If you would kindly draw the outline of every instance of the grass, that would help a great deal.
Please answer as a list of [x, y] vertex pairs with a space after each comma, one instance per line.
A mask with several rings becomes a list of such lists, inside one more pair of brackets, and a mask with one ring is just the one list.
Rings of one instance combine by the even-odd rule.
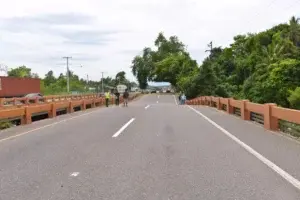
[[12, 127], [13, 125], [10, 121], [6, 120], [2, 121], [0, 121], [0, 130], [6, 129]]
[[289, 134], [295, 137], [300, 138], [300, 125], [298, 124], [297, 124], [290, 122], [282, 120], [280, 120], [279, 125], [279, 127], [281, 131]]

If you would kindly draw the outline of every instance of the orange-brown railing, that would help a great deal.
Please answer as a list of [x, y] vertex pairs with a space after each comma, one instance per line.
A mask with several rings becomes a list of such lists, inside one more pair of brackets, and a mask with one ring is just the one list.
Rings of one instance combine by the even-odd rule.
[[[224, 110], [230, 114], [234, 114], [236, 109], [240, 110], [239, 114], [242, 119], [247, 120], [251, 119], [253, 113], [262, 116], [263, 124], [266, 129], [275, 130], [279, 130], [279, 120], [283, 120], [289, 122], [295, 123], [296, 124], [300, 124], [300, 111], [296, 110], [279, 107], [275, 104], [272, 103], [262, 104], [253, 103], [248, 100], [236, 100], [232, 98], [224, 98], [218, 97], [205, 96], [186, 101], [187, 105], [203, 105], [212, 106], [216, 105], [217, 109]], [[226, 109], [222, 108], [226, 107]]]
[[[21, 120], [21, 124], [30, 124], [32, 121], [32, 115], [40, 113], [47, 113], [50, 118], [56, 117], [58, 109], [65, 109], [68, 113], [72, 113], [76, 107], [80, 107], [80, 110], [84, 110], [88, 108], [92, 108], [102, 106], [105, 104], [105, 99], [102, 97], [98, 97], [95, 95], [84, 95], [76, 96], [55, 96], [42, 98], [49, 100], [51, 101], [44, 101], [39, 103], [35, 102], [31, 104], [23, 104], [19, 106], [12, 106], [5, 109], [0, 109], [0, 120], [11, 120], [16, 118]], [[129, 100], [132, 100], [138, 96], [138, 94], [130, 94]], [[111, 97], [110, 104], [114, 104], [116, 99]], [[120, 96], [120, 103], [123, 103], [123, 98]]]
[[10, 108], [15, 106], [19, 107], [22, 106], [31, 105], [35, 105], [43, 103], [55, 102], [62, 101], [80, 99], [92, 99], [97, 97], [97, 95], [93, 94], [90, 94], [86, 95], [55, 95], [40, 97], [28, 98], [22, 97], [24, 98], [1, 98], [0, 101], [0, 109], [6, 108]]

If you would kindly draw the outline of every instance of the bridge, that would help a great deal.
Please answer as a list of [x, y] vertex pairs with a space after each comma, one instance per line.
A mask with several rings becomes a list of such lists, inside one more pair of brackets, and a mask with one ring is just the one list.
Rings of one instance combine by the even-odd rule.
[[25, 200], [83, 199], [88, 200], [100, 199], [161, 200], [190, 200], [194, 199], [221, 200], [243, 199], [248, 200], [300, 200], [300, 142], [284, 133], [279, 132], [274, 123], [282, 119], [286, 123], [297, 123], [298, 111], [285, 110], [272, 104], [263, 105], [242, 101], [212, 97], [203, 97], [188, 101], [188, 105], [178, 105], [177, 98], [173, 95], [152, 94], [142, 96], [129, 103], [129, 107], [112, 106], [108, 108], [102, 107], [84, 110], [54, 117], [5, 130], [0, 133], [0, 199]]

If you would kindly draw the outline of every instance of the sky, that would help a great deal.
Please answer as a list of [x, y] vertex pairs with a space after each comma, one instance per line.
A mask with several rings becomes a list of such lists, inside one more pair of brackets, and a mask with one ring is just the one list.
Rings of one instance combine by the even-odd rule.
[[125, 71], [128, 79], [135, 80], [130, 68], [132, 59], [146, 46], [153, 47], [153, 43], [159, 32], [163, 32], [166, 36], [177, 35], [181, 41], [185, 44], [192, 57], [200, 63], [208, 55], [205, 51], [209, 42], [213, 40], [213, 45], [226, 47], [233, 41], [233, 37], [238, 34], [255, 33], [266, 29], [280, 23], [286, 23], [294, 15], [300, 17], [300, 0], [87, 0], [83, 1], [65, 0], [0, 0], [0, 64], [10, 68], [25, 65], [43, 77], [49, 70], [53, 70], [56, 75], [66, 72], [66, 61], [61, 57], [70, 56], [70, 69], [83, 78], [91, 80], [100, 80], [102, 71], [105, 76], [113, 76], [120, 71]]

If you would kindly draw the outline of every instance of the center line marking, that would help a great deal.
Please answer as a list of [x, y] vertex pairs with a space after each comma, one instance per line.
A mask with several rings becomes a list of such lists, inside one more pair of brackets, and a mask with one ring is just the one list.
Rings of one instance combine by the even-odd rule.
[[262, 155], [246, 144], [240, 140], [232, 134], [219, 125], [215, 122], [203, 114], [199, 111], [190, 106], [188, 106], [188, 107], [206, 120], [234, 141], [262, 162], [274, 171], [291, 184], [298, 189], [300, 189], [300, 181], [295, 178], [282, 169], [274, 163]]
[[122, 127], [112, 136], [113, 138], [118, 137], [131, 123], [136, 119], [134, 118], [133, 118], [124, 125], [122, 126], [124, 127]]
[[144, 108], [147, 110], [150, 106], [151, 105], [148, 105]]
[[159, 101], [155, 102], [158, 103], [158, 102]]

